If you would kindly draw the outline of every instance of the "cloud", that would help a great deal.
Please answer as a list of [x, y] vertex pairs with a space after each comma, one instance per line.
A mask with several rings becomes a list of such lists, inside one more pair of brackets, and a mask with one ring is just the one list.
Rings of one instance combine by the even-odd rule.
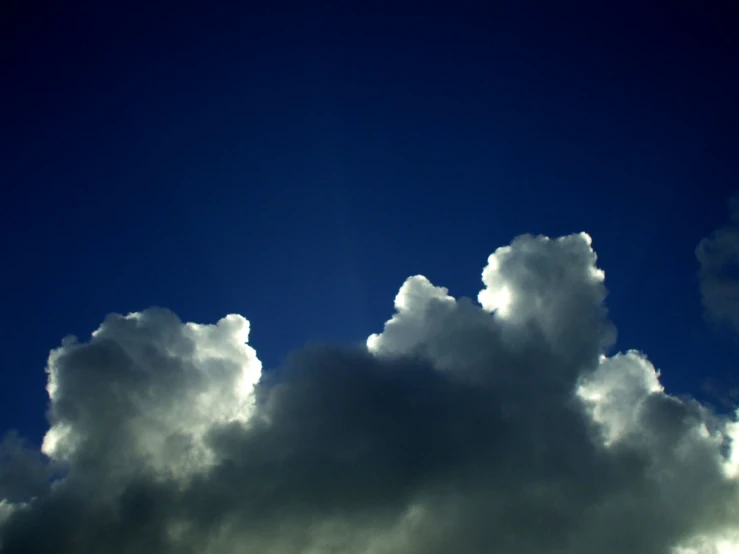
[[30, 448], [16, 432], [11, 431], [7, 433], [0, 443], [0, 499], [10, 502], [20, 502], [37, 496], [45, 490], [48, 481], [53, 475], [53, 467], [47, 463], [41, 453]]
[[739, 271], [739, 213], [739, 195], [730, 202], [730, 220], [728, 224], [718, 229], [710, 236], [702, 240], [696, 250], [696, 256], [700, 264], [699, 276], [702, 299], [707, 316], [720, 321], [725, 321], [733, 325], [734, 329], [739, 333]]
[[[0, 550], [1, 554], [68, 553], [282, 553], [439, 554], [455, 551], [578, 554], [730, 554], [739, 552], [739, 432], [739, 423], [690, 400], [674, 398], [662, 390], [657, 369], [637, 350], [606, 356], [616, 334], [604, 304], [607, 289], [588, 235], [580, 234], [554, 239], [526, 235], [495, 251], [488, 260], [478, 301], [456, 299], [421, 275], [408, 278], [395, 298], [395, 314], [362, 346], [316, 346], [295, 351], [280, 369], [264, 371], [248, 341], [249, 323], [233, 314], [212, 325], [185, 324], [164, 308], [108, 317], [86, 342], [68, 338], [49, 355], [50, 428], [42, 446], [48, 463], [64, 468], [61, 475], [51, 480], [41, 465], [16, 482], [26, 485], [0, 489]], [[5, 449], [12, 463], [41, 456], [20, 447], [14, 437]]]

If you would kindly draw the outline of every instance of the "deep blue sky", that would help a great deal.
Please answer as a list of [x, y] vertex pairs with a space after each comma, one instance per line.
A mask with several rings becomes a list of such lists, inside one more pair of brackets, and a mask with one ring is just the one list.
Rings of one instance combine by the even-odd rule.
[[708, 376], [730, 381], [739, 353], [729, 337], [703, 321], [693, 251], [699, 240], [727, 219], [727, 199], [739, 182], [738, 27], [727, 11], [699, 7], [662, 9], [573, 7], [553, 9], [522, 2], [468, 11], [446, 4], [438, 9], [345, 3], [343, 8], [253, 10], [210, 6], [138, 9], [127, 3], [69, 1], [48, 9], [9, 8], [0, 28], [0, 236], [2, 251], [0, 322], [0, 428], [16, 427], [37, 441], [44, 429], [45, 358], [65, 334], [87, 337], [109, 311], [127, 312], [155, 305], [170, 307], [184, 319], [210, 323], [229, 312], [243, 313], [252, 323], [251, 341], [268, 367], [308, 340], [362, 340], [391, 316], [394, 294], [407, 276], [421, 272], [456, 296], [476, 296], [487, 255], [522, 232], [555, 235], [585, 230], [591, 234], [611, 291], [609, 306], [620, 333], [618, 348], [643, 348], [659, 368], [670, 391], [697, 392]]

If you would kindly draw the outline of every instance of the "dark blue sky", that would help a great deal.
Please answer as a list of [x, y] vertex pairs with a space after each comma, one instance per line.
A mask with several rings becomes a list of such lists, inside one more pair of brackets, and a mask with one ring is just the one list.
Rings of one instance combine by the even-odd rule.
[[47, 9], [11, 8], [2, 24], [0, 55], [0, 235], [2, 243], [0, 422], [38, 440], [44, 430], [45, 358], [65, 334], [87, 337], [109, 311], [128, 312], [154, 305], [166, 306], [188, 321], [213, 322], [226, 313], [239, 312], [252, 322], [251, 342], [268, 367], [308, 340], [363, 340], [391, 315], [393, 298], [406, 276], [420, 272], [456, 296], [476, 296], [487, 255], [522, 232], [556, 235], [585, 230], [591, 234], [610, 288], [609, 307], [619, 331], [619, 348], [642, 348], [660, 369], [670, 391], [695, 393], [709, 376], [728, 382], [739, 355], [730, 338], [703, 320], [693, 251], [700, 239], [727, 220], [727, 200], [739, 181], [739, 88], [737, 24], [718, 8], [657, 9], [576, 7], [555, 9], [521, 3], [474, 10], [367, 4], [363, 7], [257, 10], [210, 6], [136, 9], [129, 4], [69, 2]]

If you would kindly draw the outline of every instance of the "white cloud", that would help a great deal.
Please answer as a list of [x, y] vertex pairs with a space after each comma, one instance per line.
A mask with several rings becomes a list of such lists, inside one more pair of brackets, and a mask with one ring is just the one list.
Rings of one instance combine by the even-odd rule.
[[602, 428], [605, 444], [610, 445], [619, 440], [623, 440], [630, 433], [639, 432], [639, 419], [645, 403], [651, 396], [662, 393], [663, 389], [659, 381], [659, 374], [647, 359], [639, 352], [631, 351], [624, 354], [618, 354], [610, 358], [602, 357], [597, 369], [582, 379], [576, 390], [579, 396], [584, 399], [591, 410], [591, 416]]
[[24, 485], [0, 489], [0, 553], [228, 553], [232, 552], [410, 554], [509, 552], [567, 554], [733, 554], [739, 547], [738, 423], [695, 402], [670, 396], [660, 384], [659, 373], [639, 351], [604, 356], [616, 336], [604, 305], [606, 291], [589, 235], [583, 233], [555, 239], [525, 235], [492, 253], [485, 268], [478, 305], [416, 275], [405, 281], [395, 300], [395, 312], [382, 331], [369, 337], [366, 347], [313, 348], [296, 351], [280, 369], [262, 373], [255, 351], [247, 344], [249, 323], [234, 314], [211, 326], [183, 323], [168, 310], [154, 309], [126, 316], [110, 315], [86, 343], [69, 338], [49, 356], [50, 427], [43, 451], [65, 470], [51, 487], [43, 463], [30, 472], [18, 472], [19, 461], [40, 458], [10, 440], [5, 451]]
[[[71, 337], [50, 354], [47, 367], [51, 426], [44, 439], [42, 449], [47, 456], [70, 467], [70, 478], [94, 481], [94, 486], [120, 479], [126, 480], [146, 466], [154, 471], [178, 474], [196, 471], [211, 461], [204, 437], [214, 425], [248, 418], [253, 400], [252, 391], [261, 373], [261, 365], [254, 350], [246, 344], [249, 332], [249, 323], [240, 315], [228, 315], [215, 325], [182, 324], [175, 315], [165, 309], [151, 309], [142, 313], [109, 316], [85, 344]], [[84, 468], [84, 476], [77, 476], [75, 469], [80, 463]]]
[[420, 343], [429, 332], [429, 326], [434, 324], [436, 318], [429, 315], [433, 312], [444, 312], [452, 308], [454, 304], [454, 299], [448, 295], [448, 289], [441, 287], [434, 287], [425, 276], [417, 275], [407, 279], [400, 289], [394, 301], [396, 312], [386, 324], [384, 333], [371, 335], [367, 341], [367, 345], [370, 350], [376, 353], [398, 354], [410, 351]]

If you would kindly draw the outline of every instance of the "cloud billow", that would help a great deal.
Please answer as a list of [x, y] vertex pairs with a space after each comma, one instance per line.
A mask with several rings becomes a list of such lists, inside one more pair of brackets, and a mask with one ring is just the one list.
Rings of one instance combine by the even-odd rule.
[[[694, 401], [672, 397], [662, 389], [658, 373], [642, 352], [632, 351], [606, 356], [616, 334], [605, 308], [606, 289], [589, 236], [583, 233], [554, 239], [524, 235], [489, 257], [478, 301], [456, 299], [421, 275], [408, 278], [399, 291], [391, 319], [365, 346], [316, 346], [295, 351], [278, 371], [263, 373], [255, 351], [248, 344], [249, 322], [233, 314], [212, 325], [185, 324], [164, 308], [108, 317], [86, 342], [68, 339], [49, 356], [50, 428], [43, 442], [44, 464], [13, 435], [2, 444], [11, 469], [0, 473], [0, 550], [1, 554], [70, 553], [294, 553], [429, 554], [497, 552], [571, 554], [731, 554], [739, 552], [739, 446], [739, 424]], [[19, 472], [19, 460], [34, 460], [28, 472]], [[50, 468], [64, 467], [62, 476], [50, 479]]]

